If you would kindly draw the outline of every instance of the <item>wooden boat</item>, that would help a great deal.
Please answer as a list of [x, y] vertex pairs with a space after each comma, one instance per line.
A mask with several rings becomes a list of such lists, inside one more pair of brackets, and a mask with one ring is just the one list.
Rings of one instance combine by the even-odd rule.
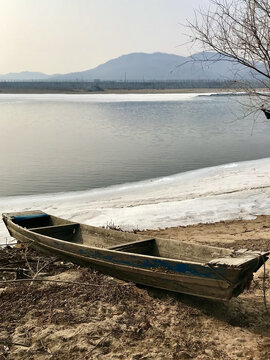
[[245, 250], [235, 251], [228, 249], [177, 241], [169, 239], [151, 238], [141, 235], [100, 228], [77, 223], [59, 218], [40, 211], [9, 213], [3, 214], [3, 219], [11, 236], [21, 242], [28, 242], [31, 247], [41, 251], [69, 259], [74, 262], [87, 266], [93, 267], [102, 272], [127, 281], [177, 292], [208, 298], [225, 300], [238, 295], [250, 284], [254, 273], [261, 267], [268, 258], [269, 252], [257, 252]]

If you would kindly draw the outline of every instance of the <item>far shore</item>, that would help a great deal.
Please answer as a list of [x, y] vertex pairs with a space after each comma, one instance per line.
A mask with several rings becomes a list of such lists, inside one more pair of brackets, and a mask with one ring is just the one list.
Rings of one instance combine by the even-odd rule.
[[196, 93], [225, 93], [229, 92], [232, 93], [243, 92], [243, 89], [232, 89], [210, 88], [188, 88], [186, 89], [127, 89], [109, 89], [102, 91], [93, 91], [75, 90], [77, 89], [71, 90], [67, 90], [59, 91], [59, 89], [55, 90], [51, 89], [7, 89], [9, 90], [4, 89], [0, 90], [0, 94], [173, 94]]

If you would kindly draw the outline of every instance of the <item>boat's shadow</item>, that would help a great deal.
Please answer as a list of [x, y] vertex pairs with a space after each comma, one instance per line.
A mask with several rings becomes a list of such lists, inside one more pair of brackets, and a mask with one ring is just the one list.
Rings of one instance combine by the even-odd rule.
[[237, 298], [233, 298], [226, 302], [201, 298], [189, 295], [179, 294], [158, 289], [144, 287], [150, 296], [161, 299], [170, 298], [176, 301], [196, 309], [206, 316], [211, 317], [235, 327], [245, 328], [254, 333], [266, 336], [270, 336], [270, 299], [268, 299], [267, 310], [266, 310], [264, 302], [263, 294], [254, 296], [252, 293], [248, 292], [241, 295]]

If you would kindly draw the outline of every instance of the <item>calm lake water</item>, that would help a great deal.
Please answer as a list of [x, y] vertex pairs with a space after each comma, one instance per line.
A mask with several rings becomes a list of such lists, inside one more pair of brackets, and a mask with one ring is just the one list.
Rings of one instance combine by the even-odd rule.
[[176, 94], [146, 95], [102, 95], [0, 95], [0, 196], [20, 195], [61, 192], [84, 190], [168, 175], [204, 167], [239, 161], [270, 157], [270, 123], [265, 122], [263, 115], [259, 116], [252, 133], [253, 117], [242, 119], [243, 110], [239, 102], [239, 97], [217, 96], [201, 96]]

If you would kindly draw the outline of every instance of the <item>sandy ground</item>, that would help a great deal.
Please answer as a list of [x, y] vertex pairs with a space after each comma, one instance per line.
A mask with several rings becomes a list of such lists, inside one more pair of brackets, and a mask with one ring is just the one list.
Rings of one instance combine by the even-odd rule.
[[[74, 283], [54, 283], [44, 282], [0, 284], [0, 303], [1, 311], [0, 334], [0, 359], [122, 359], [126, 360], [153, 359], [157, 360], [172, 359], [246, 359], [263, 360], [270, 359], [270, 297], [269, 264], [267, 264], [266, 292], [269, 312], [265, 311], [263, 297], [263, 270], [259, 271], [250, 289], [237, 298], [225, 303], [144, 288], [122, 282], [89, 269], [84, 269], [72, 264], [54, 258], [42, 256], [29, 249], [21, 248], [12, 249], [2, 248], [0, 252], [1, 267], [25, 267], [30, 277], [67, 281]], [[149, 235], [235, 248], [270, 249], [270, 216], [260, 216], [256, 219], [248, 221], [228, 221], [211, 224], [201, 224], [192, 226], [171, 228], [143, 232]], [[15, 274], [1, 271], [0, 278], [10, 280]]]

